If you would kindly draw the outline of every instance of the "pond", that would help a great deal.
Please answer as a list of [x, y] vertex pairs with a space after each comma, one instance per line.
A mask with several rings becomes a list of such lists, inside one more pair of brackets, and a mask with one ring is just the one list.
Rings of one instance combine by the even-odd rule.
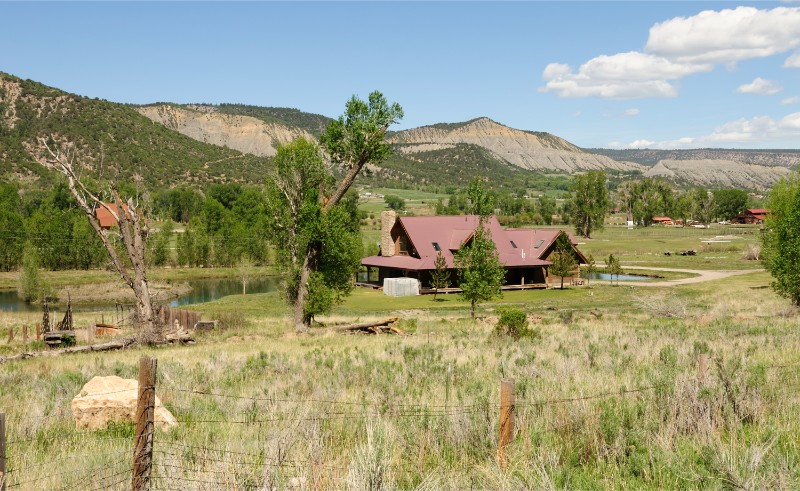
[[[635, 275], [621, 274], [619, 275], [613, 275], [613, 281], [640, 281], [654, 279], [647, 276]], [[603, 280], [612, 281], [612, 275], [605, 273], [592, 273], [589, 277], [589, 279], [594, 280]]]
[[[205, 280], [199, 280], [187, 281], [192, 288], [189, 293], [172, 301], [169, 306], [177, 307], [194, 304], [208, 302], [230, 295], [237, 295], [242, 293], [242, 284], [240, 280], [236, 279], [209, 279]], [[279, 286], [279, 278], [275, 276], [266, 276], [253, 278], [248, 281], [246, 289], [246, 294], [266, 293], [276, 291]]]
[[[176, 307], [212, 301], [230, 295], [242, 293], [242, 282], [237, 279], [202, 279], [187, 281], [192, 289], [189, 293], [172, 301], [169, 306]], [[0, 290], [0, 311], [25, 312], [41, 312], [41, 305], [37, 303], [33, 305], [25, 303], [18, 298], [16, 290]], [[248, 294], [264, 293], [276, 291], [279, 285], [279, 279], [274, 276], [255, 277], [248, 281], [246, 292]], [[92, 305], [93, 309], [104, 305]], [[57, 311], [62, 310], [57, 307], [50, 310]], [[79, 306], [76, 310], [82, 310]], [[104, 306], [114, 305], [113, 303]]]

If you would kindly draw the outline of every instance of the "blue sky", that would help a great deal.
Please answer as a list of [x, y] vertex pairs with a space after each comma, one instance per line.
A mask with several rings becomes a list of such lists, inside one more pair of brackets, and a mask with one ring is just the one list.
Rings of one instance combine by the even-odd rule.
[[518, 129], [551, 132], [583, 147], [728, 148], [800, 148], [800, 3], [796, 2], [398, 2], [254, 2], [232, 3], [194, 2], [157, 3], [153, 2], [0, 2], [0, 70], [82, 95], [129, 103], [174, 102], [236, 102], [257, 105], [291, 107], [336, 117], [352, 93], [363, 97], [376, 88], [403, 106], [406, 116], [397, 129], [484, 116]]

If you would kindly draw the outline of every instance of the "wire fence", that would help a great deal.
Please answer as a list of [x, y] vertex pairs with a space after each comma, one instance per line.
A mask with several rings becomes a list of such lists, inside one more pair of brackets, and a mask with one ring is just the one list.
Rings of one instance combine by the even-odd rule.
[[[495, 402], [486, 400], [471, 404], [451, 404], [393, 403], [316, 398], [287, 398], [252, 396], [171, 386], [162, 387], [162, 392], [184, 394], [189, 404], [212, 404], [219, 399], [250, 403], [244, 409], [218, 417], [193, 418], [193, 408], [170, 406], [181, 428], [181, 434], [156, 433], [155, 377], [152, 383], [141, 382], [137, 388], [97, 393], [93, 397], [114, 396], [138, 390], [135, 434], [127, 426], [121, 424], [100, 432], [68, 430], [65, 410], [49, 415], [0, 419], [0, 490], [96, 490], [143, 489], [271, 489], [279, 484], [291, 487], [310, 487], [309, 478], [317, 488], [342, 488], [357, 466], [358, 452], [332, 457], [317, 451], [295, 451], [297, 437], [286, 436], [325, 426], [340, 425], [351, 429], [351, 448], [366, 427], [368, 440], [370, 423], [381, 419], [407, 423], [409, 433], [421, 449], [430, 440], [451, 438], [455, 443], [449, 466], [467, 472], [474, 461], [494, 460], [501, 469], [507, 465], [504, 449], [513, 440], [529, 439], [532, 434], [547, 432], [562, 433], [570, 427], [579, 427], [596, 408], [592, 402], [605, 400], [654, 403], [660, 398], [676, 397], [682, 383], [690, 383], [699, 391], [710, 385], [707, 359], [698, 361], [697, 376], [628, 388], [547, 398], [515, 399], [511, 380], [511, 392]], [[787, 393], [800, 387], [796, 362], [761, 367], [771, 375], [760, 389], [772, 388]], [[52, 419], [56, 420], [54, 432], [23, 435], [13, 428]], [[225, 435], [232, 425], [243, 429], [244, 440], [215, 443], [216, 435]], [[481, 428], [472, 437], [447, 435], [468, 424]], [[503, 441], [503, 422], [512, 421], [509, 440]], [[722, 380], [717, 386], [726, 398], [731, 390], [728, 383]], [[570, 406], [585, 411], [578, 419], [571, 419]], [[473, 440], [476, 435], [485, 440], [480, 445]], [[407, 466], [417, 465], [411, 455]], [[8, 430], [16, 437], [6, 440]]]

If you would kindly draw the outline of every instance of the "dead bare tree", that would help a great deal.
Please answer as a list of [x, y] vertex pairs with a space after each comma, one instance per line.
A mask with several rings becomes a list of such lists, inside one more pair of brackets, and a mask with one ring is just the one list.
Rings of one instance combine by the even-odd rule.
[[[147, 277], [145, 254], [149, 229], [140, 208], [132, 198], [122, 201], [115, 181], [111, 182], [111, 192], [115, 206], [111, 206], [87, 188], [76, 173], [74, 168], [75, 156], [74, 150], [65, 145], [51, 147], [45, 139], [40, 140], [50, 157], [46, 162], [49, 167], [58, 171], [67, 178], [69, 190], [78, 203], [109, 254], [114, 269], [128, 286], [133, 290], [136, 301], [134, 325], [140, 328], [142, 333], [146, 338], [157, 341], [162, 335], [155, 317]], [[96, 210], [101, 207], [108, 211], [117, 221], [120, 236], [130, 265], [119, 254], [112, 241], [111, 230], [102, 228], [96, 216]]]

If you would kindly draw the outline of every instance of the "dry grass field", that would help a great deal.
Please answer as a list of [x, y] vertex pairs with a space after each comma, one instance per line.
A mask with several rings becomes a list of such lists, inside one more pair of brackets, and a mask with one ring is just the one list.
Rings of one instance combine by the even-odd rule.
[[[344, 335], [319, 326], [308, 335], [295, 335], [278, 294], [231, 296], [199, 306], [205, 317], [224, 321], [218, 332], [198, 336], [196, 345], [133, 349], [115, 352], [37, 358], [0, 364], [0, 410], [7, 414], [9, 489], [129, 489], [134, 426], [122, 423], [97, 433], [75, 429], [69, 402], [93, 375], [114, 375], [135, 379], [140, 356], [158, 358], [157, 394], [180, 422], [175, 430], [155, 434], [153, 489], [209, 490], [336, 489], [797, 489], [800, 485], [800, 355], [799, 312], [770, 290], [768, 274], [755, 272], [722, 280], [674, 287], [609, 286], [607, 282], [592, 282], [590, 287], [505, 293], [501, 299], [482, 305], [478, 320], [469, 319], [468, 304], [457, 296], [390, 298], [372, 290], [358, 290], [329, 316], [319, 320], [326, 325], [398, 315], [406, 335]], [[626, 251], [623, 239], [600, 235], [585, 246], [597, 255], [613, 249], [632, 262], [690, 268], [698, 258], [648, 256], [662, 239], [641, 238]], [[505, 470], [497, 462], [500, 380], [516, 380], [516, 427]], [[525, 310], [530, 331], [519, 340], [492, 334], [501, 310], [510, 306]], [[32, 314], [0, 314], [3, 330], [32, 321]], [[38, 346], [20, 346], [19, 335], [11, 347], [0, 339], [0, 352], [7, 354]], [[754, 267], [730, 250], [732, 269]], [[78, 326], [94, 321], [93, 312], [78, 312], [75, 319]], [[664, 239], [679, 247], [698, 238], [678, 236]], [[698, 373], [698, 360], [708, 356], [708, 373]]]

